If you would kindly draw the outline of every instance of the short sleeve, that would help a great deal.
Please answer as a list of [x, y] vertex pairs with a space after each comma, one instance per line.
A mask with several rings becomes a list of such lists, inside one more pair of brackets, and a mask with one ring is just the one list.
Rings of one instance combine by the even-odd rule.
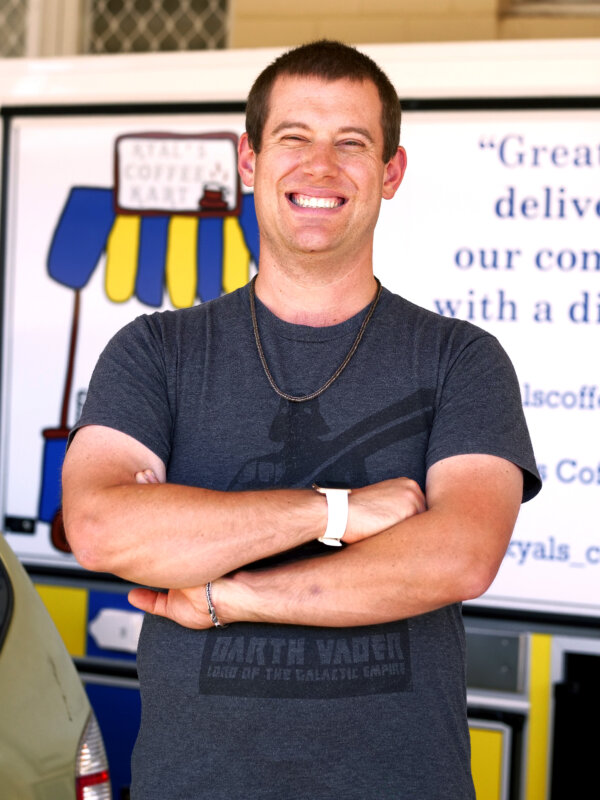
[[512, 363], [498, 341], [490, 335], [484, 334], [462, 346], [450, 362], [439, 388], [427, 455], [427, 467], [440, 460], [454, 455], [480, 453], [495, 455], [513, 462], [524, 471], [523, 501], [530, 500], [542, 487], [522, 407], [518, 381]]
[[161, 328], [153, 315], [139, 317], [119, 331], [110, 341], [102, 353], [93, 372], [81, 416], [70, 434], [69, 443], [79, 428], [88, 425], [102, 425], [110, 427], [132, 436], [154, 452], [167, 465], [170, 456], [172, 423], [174, 411], [169, 393], [169, 383]]

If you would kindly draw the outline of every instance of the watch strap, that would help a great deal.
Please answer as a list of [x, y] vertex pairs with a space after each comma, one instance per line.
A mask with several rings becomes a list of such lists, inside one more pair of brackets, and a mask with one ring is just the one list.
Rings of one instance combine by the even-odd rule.
[[313, 483], [313, 488], [318, 492], [326, 496], [328, 511], [328, 517], [327, 526], [324, 534], [317, 540], [325, 545], [338, 547], [342, 545], [341, 540], [345, 533], [347, 525], [348, 515], [348, 496], [351, 492], [351, 489], [343, 488], [325, 488]]

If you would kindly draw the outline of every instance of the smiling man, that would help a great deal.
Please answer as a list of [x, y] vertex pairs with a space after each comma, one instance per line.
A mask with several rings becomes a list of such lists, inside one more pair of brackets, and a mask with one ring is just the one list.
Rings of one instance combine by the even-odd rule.
[[[256, 196], [261, 198], [257, 211], [261, 240], [261, 273], [257, 290], [261, 290], [267, 264], [269, 273], [306, 271], [308, 265], [313, 280], [322, 272], [321, 283], [331, 284], [364, 282], [357, 308], [350, 309], [350, 315], [361, 308], [373, 293], [372, 262], [372, 239], [382, 197], [393, 197], [402, 179], [406, 165], [405, 151], [397, 145], [389, 159], [383, 160], [383, 131], [381, 125], [381, 100], [373, 82], [344, 79], [326, 82], [319, 78], [283, 75], [274, 83], [269, 100], [269, 112], [259, 147], [251, 145], [247, 133], [242, 136], [240, 147], [240, 173], [245, 184], [254, 187]], [[295, 264], [290, 263], [289, 252], [294, 252]]]
[[467, 323], [434, 315], [383, 289], [372, 273], [373, 236], [381, 201], [393, 197], [403, 178], [407, 157], [399, 144], [400, 107], [391, 82], [367, 56], [341, 43], [322, 41], [288, 51], [255, 80], [247, 105], [247, 129], [239, 144], [239, 172], [246, 186], [253, 187], [260, 234], [258, 277], [241, 290], [195, 308], [138, 318], [111, 341], [99, 361], [64, 466], [64, 519], [73, 551], [86, 568], [111, 572], [143, 586], [130, 592], [131, 603], [147, 612], [137, 655], [144, 713], [133, 761], [132, 799], [143, 800], [178, 798], [309, 800], [355, 799], [458, 800], [473, 798], [466, 716], [464, 642], [460, 602], [485, 592], [500, 565], [522, 500], [534, 496], [540, 486], [512, 366], [493, 337]]

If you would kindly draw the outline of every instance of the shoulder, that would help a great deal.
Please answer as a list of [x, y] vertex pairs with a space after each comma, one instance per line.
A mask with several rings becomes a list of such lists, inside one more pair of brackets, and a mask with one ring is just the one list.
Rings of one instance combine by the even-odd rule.
[[474, 339], [491, 336], [488, 332], [468, 321], [455, 317], [445, 316], [416, 304], [399, 295], [384, 288], [382, 297], [386, 312], [392, 316], [397, 324], [405, 324], [413, 328], [423, 328], [433, 331], [439, 331], [446, 335], [452, 334], [464, 339]]
[[157, 340], [166, 343], [187, 335], [191, 332], [200, 331], [208, 325], [215, 322], [228, 325], [243, 312], [244, 300], [247, 304], [247, 286], [212, 300], [187, 308], [162, 310], [138, 316], [119, 330], [113, 338], [116, 342]]
[[440, 367], [448, 368], [467, 351], [486, 353], [497, 353], [502, 357], [506, 354], [498, 341], [493, 335], [468, 321], [453, 317], [448, 317], [422, 307], [401, 296], [384, 289], [382, 307], [381, 311], [384, 318], [384, 327], [388, 334], [396, 337], [404, 349], [410, 349], [417, 360], [424, 356], [436, 361]]

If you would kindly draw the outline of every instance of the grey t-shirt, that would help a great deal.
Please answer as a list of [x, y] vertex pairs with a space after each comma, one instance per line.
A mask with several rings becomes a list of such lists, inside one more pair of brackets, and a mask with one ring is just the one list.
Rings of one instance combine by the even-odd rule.
[[[256, 350], [250, 318], [248, 287], [196, 308], [139, 317], [114, 337], [98, 362], [79, 425], [104, 424], [134, 436], [165, 461], [169, 482], [222, 490], [323, 485], [356, 487], [399, 476], [412, 477], [424, 488], [427, 469], [439, 459], [463, 453], [489, 453], [511, 460], [524, 470], [524, 499], [534, 496], [540, 486], [513, 368], [495, 338], [470, 324], [432, 314], [385, 290], [358, 350], [340, 378], [319, 398], [299, 404], [280, 399], [267, 382]], [[467, 800], [474, 797], [470, 771], [464, 671], [464, 633], [459, 604], [417, 617], [382, 625], [340, 629], [239, 623], [220, 630], [191, 631], [162, 618], [146, 617], [137, 655], [142, 697], [142, 726], [133, 755], [133, 800], [253, 800], [331, 800], [338, 799]], [[337, 326], [314, 328], [284, 323], [257, 302], [258, 322], [268, 363], [279, 386], [291, 394], [307, 394], [326, 382], [347, 353], [367, 310]], [[314, 543], [266, 562], [325, 554], [324, 546]]]

